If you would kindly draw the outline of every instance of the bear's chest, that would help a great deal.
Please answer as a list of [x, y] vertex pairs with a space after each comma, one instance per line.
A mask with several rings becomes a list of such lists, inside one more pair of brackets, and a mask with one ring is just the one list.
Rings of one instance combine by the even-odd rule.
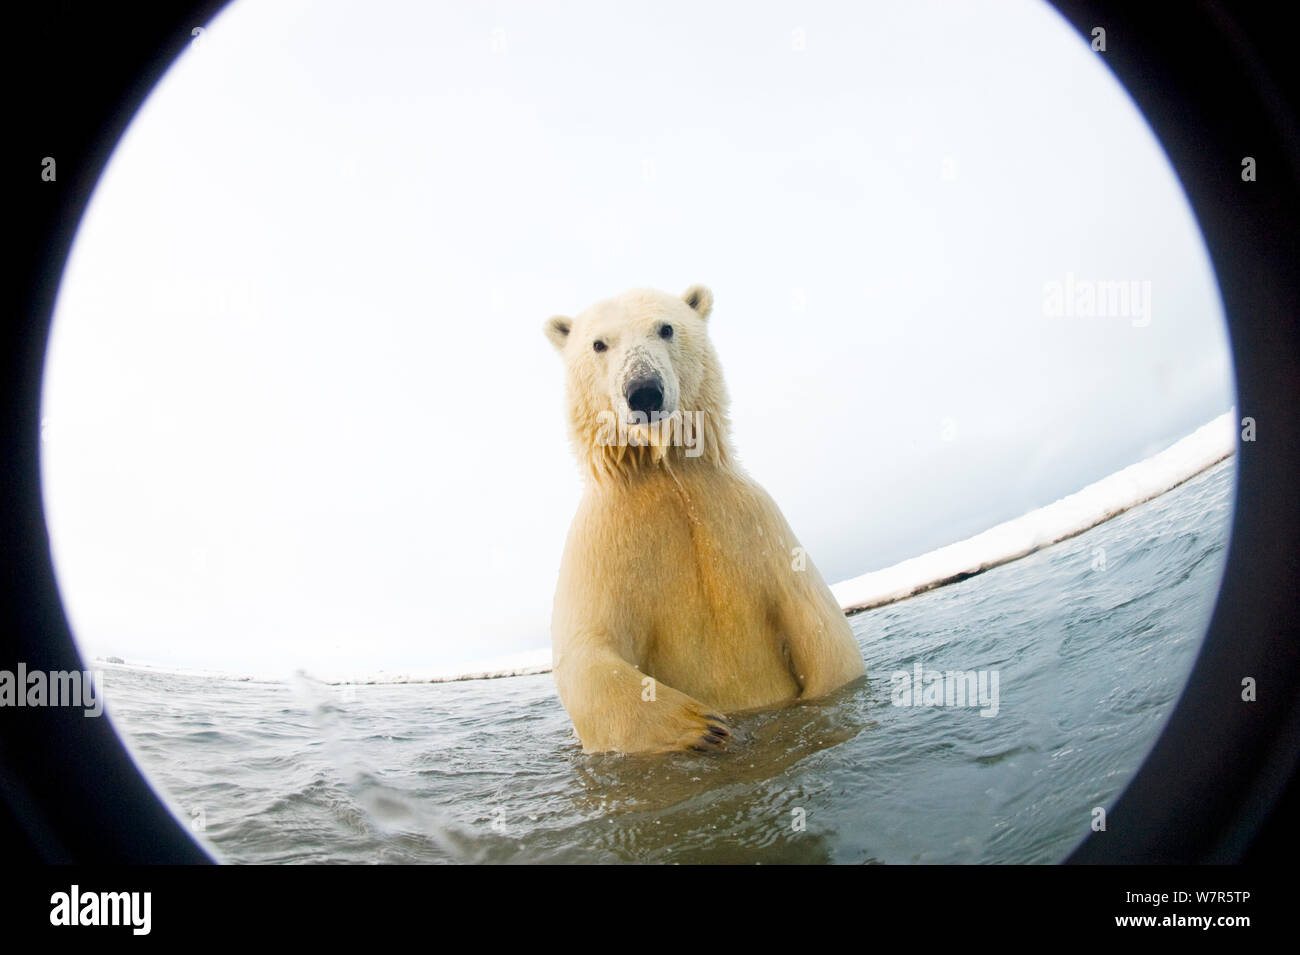
[[780, 527], [743, 486], [688, 486], [663, 491], [640, 501], [643, 531], [622, 540], [620, 569], [608, 583], [623, 594], [637, 640], [632, 652], [646, 673], [718, 706], [731, 706], [760, 697], [769, 702], [787, 699], [796, 692], [773, 613], [773, 582], [785, 559]]
[[656, 580], [655, 596], [717, 612], [738, 612], [737, 601], [752, 603], [783, 559], [786, 545], [772, 519], [744, 484], [715, 481], [696, 483], [660, 483], [632, 503], [637, 518], [622, 542], [624, 565], [643, 581]]

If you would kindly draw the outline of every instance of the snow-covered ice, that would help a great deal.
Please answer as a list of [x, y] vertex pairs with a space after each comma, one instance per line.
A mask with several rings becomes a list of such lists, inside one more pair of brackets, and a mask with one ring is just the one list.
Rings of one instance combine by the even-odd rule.
[[832, 592], [846, 613], [880, 606], [972, 575], [1022, 557], [1087, 530], [1135, 506], [1163, 494], [1235, 452], [1235, 414], [1229, 411], [1157, 454], [1098, 481], [1069, 496], [968, 538], [888, 567], [831, 585]]
[[[1163, 494], [1232, 454], [1236, 446], [1235, 412], [1225, 413], [1163, 451], [1119, 471], [1049, 505], [993, 527], [977, 535], [887, 567], [830, 586], [841, 607], [849, 613], [881, 606], [969, 576], [1014, 560], [1085, 531], [1137, 505]], [[309, 674], [316, 679], [334, 685], [358, 685], [444, 682], [537, 674], [551, 670], [551, 648], [545, 647], [470, 664], [439, 668], [409, 669], [363, 673], [345, 672]], [[167, 667], [156, 667], [135, 663], [158, 671], [221, 677], [230, 679], [282, 681], [280, 675], [241, 675]]]

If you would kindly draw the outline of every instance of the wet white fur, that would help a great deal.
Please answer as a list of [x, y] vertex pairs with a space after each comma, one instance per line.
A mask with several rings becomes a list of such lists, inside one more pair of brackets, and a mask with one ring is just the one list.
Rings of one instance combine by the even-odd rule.
[[[735, 462], [730, 445], [727, 392], [706, 328], [714, 298], [703, 286], [694, 286], [680, 297], [652, 290], [635, 290], [592, 306], [573, 319], [555, 316], [544, 329], [564, 359], [570, 437], [588, 480], [568, 537], [554, 604], [552, 630], [554, 673], [559, 693], [586, 751], [650, 752], [719, 745], [713, 716], [819, 697], [864, 674], [864, 664], [846, 618], [772, 499]], [[665, 411], [702, 412], [699, 456], [690, 456], [671, 427], [642, 446], [610, 446], [601, 422], [628, 411], [623, 394], [631, 367], [651, 365], [665, 381]], [[658, 333], [664, 322], [674, 327], [669, 342]], [[608, 347], [599, 354], [591, 345], [598, 338]]]

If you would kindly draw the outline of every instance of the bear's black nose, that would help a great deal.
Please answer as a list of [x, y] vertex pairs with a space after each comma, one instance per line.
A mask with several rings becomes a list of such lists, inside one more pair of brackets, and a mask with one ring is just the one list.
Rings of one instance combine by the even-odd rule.
[[663, 390], [661, 381], [657, 378], [639, 378], [629, 383], [625, 392], [628, 405], [632, 411], [648, 414], [661, 411], [663, 407]]

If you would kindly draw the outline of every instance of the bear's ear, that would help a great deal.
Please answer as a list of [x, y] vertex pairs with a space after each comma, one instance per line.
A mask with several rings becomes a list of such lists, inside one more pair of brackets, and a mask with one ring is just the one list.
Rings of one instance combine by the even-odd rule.
[[704, 285], [696, 284], [687, 289], [681, 297], [691, 308], [697, 312], [702, 319], [707, 319], [713, 306], [713, 293]]
[[559, 314], [548, 319], [544, 326], [544, 331], [547, 337], [558, 350], [564, 350], [573, 321], [569, 318]]

